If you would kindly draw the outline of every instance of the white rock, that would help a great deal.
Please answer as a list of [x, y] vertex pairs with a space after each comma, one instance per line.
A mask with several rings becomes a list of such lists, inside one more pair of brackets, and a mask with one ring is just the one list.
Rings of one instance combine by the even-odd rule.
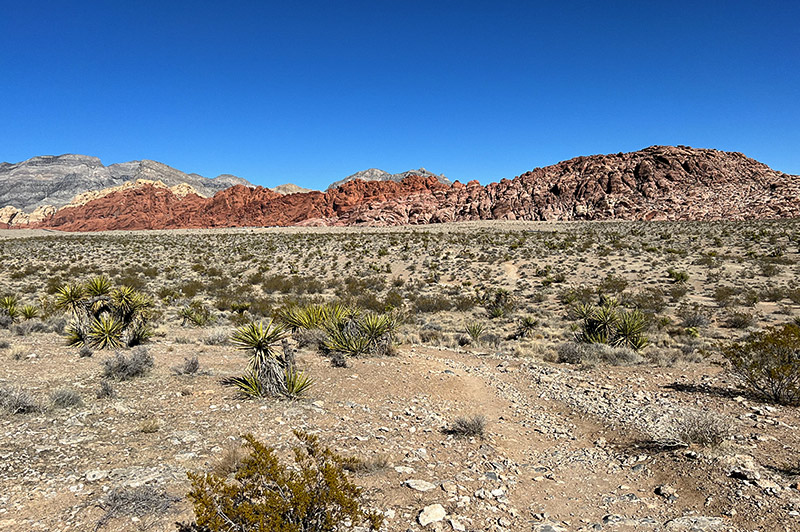
[[426, 492], [433, 489], [437, 486], [431, 483], [424, 480], [414, 479], [410, 479], [405, 482], [406, 485], [412, 489], [422, 492]]
[[446, 512], [444, 508], [441, 504], [434, 504], [425, 507], [419, 514], [418, 519], [419, 524], [424, 527], [436, 522], [442, 521], [446, 515]]

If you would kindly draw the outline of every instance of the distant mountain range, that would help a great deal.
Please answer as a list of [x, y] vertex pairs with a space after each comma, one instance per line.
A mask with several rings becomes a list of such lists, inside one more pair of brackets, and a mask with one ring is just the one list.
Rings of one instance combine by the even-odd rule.
[[[800, 176], [781, 173], [740, 153], [678, 146], [653, 146], [636, 152], [578, 157], [483, 186], [476, 181], [451, 183], [420, 169], [396, 182], [394, 175], [372, 169], [323, 192], [317, 191], [283, 194], [267, 188], [236, 184], [205, 198], [184, 181], [174, 186], [159, 180], [141, 178], [106, 189], [86, 192], [62, 208], [40, 207], [32, 213], [23, 213], [14, 207], [0, 208], [0, 227], [34, 227], [73, 231], [308, 225], [344, 226], [357, 225], [377, 226], [485, 220], [741, 220], [800, 218]], [[162, 164], [141, 162], [131, 163], [140, 176], [160, 177], [144, 171], [155, 167], [166, 173]], [[88, 158], [97, 174], [110, 173], [96, 159]], [[37, 191], [35, 172], [20, 182]], [[94, 178], [81, 158], [84, 183]], [[201, 179], [194, 178], [202, 185], [227, 182]]]
[[[209, 197], [234, 185], [255, 186], [245, 179], [229, 174], [223, 174], [211, 179], [194, 173], [185, 173], [160, 162], [149, 160], [132, 161], [104, 166], [97, 157], [73, 154], [55, 156], [39, 156], [17, 163], [0, 163], [0, 207], [10, 206], [29, 214], [37, 209], [48, 211], [73, 203], [74, 197], [92, 192], [103, 196], [102, 191], [113, 189], [124, 184], [144, 180], [162, 183], [168, 187], [188, 185], [200, 196]], [[343, 183], [358, 179], [366, 181], [399, 181], [410, 175], [432, 176], [447, 184], [451, 184], [443, 175], [438, 176], [424, 169], [395, 174], [376, 169], [369, 169], [354, 174], [332, 184], [329, 189], [337, 187]], [[282, 195], [311, 192], [308, 188], [289, 183], [270, 189]]]

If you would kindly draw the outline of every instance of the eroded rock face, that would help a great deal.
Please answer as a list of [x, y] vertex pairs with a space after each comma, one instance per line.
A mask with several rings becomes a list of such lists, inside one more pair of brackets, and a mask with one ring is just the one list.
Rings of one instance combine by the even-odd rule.
[[283, 195], [261, 187], [232, 186], [207, 199], [191, 193], [182, 198], [168, 189], [149, 184], [116, 191], [80, 206], [64, 208], [34, 226], [74, 231], [135, 229], [307, 225], [396, 225], [478, 220], [694, 220], [787, 218], [800, 216], [800, 177], [780, 173], [741, 154], [691, 148], [654, 146], [637, 152], [574, 158], [545, 168], [538, 168], [513, 179], [482, 186], [477, 182], [445, 184], [434, 176], [409, 176], [400, 181], [350, 181], [327, 191]]

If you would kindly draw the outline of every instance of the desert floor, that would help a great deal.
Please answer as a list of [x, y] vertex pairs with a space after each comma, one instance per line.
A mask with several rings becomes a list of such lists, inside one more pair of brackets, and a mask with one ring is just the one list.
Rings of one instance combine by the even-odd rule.
[[[756, 331], [794, 321], [800, 313], [800, 221], [746, 222], [472, 223], [393, 228], [272, 228], [66, 234], [48, 231], [0, 231], [0, 294], [36, 309], [35, 318], [18, 317], [0, 330], [0, 389], [28, 397], [37, 407], [26, 413], [0, 412], [0, 530], [175, 530], [174, 522], [192, 519], [187, 471], [222, 470], [240, 454], [241, 434], [250, 433], [288, 457], [296, 428], [318, 435], [324, 444], [367, 465], [350, 476], [363, 489], [368, 506], [385, 513], [385, 530], [535, 530], [800, 530], [800, 414], [797, 407], [772, 403], [752, 394], [730, 373], [720, 349]], [[286, 305], [341, 301], [373, 313], [391, 310], [403, 317], [395, 356], [349, 357], [347, 367], [336, 367], [312, 344], [295, 335], [291, 340], [300, 367], [316, 384], [299, 400], [244, 399], [219, 381], [242, 373], [248, 357], [226, 339], [240, 323], [269, 318]], [[63, 335], [71, 316], [54, 308], [58, 287], [102, 275], [148, 294], [155, 303], [153, 338], [144, 345], [156, 363], [146, 376], [109, 383], [117, 395], [100, 398], [104, 363], [115, 350], [68, 348]], [[578, 343], [576, 309], [602, 299], [647, 316], [649, 344], [639, 351]], [[460, 438], [444, 432], [457, 418], [484, 415], [486, 436]], [[715, 445], [674, 440], [691, 421], [722, 435]], [[109, 503], [109, 495], [144, 486], [154, 498], [123, 508]], [[421, 510], [440, 503], [448, 516], [423, 528], [417, 521]], [[188, 307], [208, 311], [202, 323], [188, 323], [180, 312]], [[59, 407], [52, 398], [65, 390], [81, 398], [74, 406]], [[200, 371], [182, 376], [173, 369], [196, 356]], [[510, 296], [501, 309], [491, 307], [498, 291]]]

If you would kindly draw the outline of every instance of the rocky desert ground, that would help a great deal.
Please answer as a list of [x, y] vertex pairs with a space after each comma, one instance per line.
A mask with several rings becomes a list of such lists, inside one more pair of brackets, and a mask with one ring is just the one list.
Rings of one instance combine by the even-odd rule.
[[[6, 309], [0, 330], [0, 530], [170, 530], [194, 518], [187, 472], [232, 472], [243, 455], [242, 434], [251, 434], [286, 458], [297, 443], [293, 429], [317, 435], [323, 444], [358, 461], [347, 476], [363, 490], [364, 505], [384, 515], [383, 531], [475, 531], [672, 530], [788, 531], [800, 529], [800, 416], [797, 407], [757, 395], [732, 373], [725, 349], [758, 331], [798, 322], [800, 311], [800, 223], [796, 220], [723, 222], [479, 222], [391, 228], [283, 228], [70, 233], [42, 230], [0, 231], [0, 296]], [[337, 302], [377, 315], [391, 313], [398, 321], [391, 349], [379, 356], [350, 356], [334, 362], [317, 348], [319, 331], [294, 331], [285, 344], [314, 385], [296, 399], [245, 398], [222, 380], [242, 374], [249, 358], [230, 338], [241, 325], [279, 317], [282, 309]], [[58, 304], [61, 288], [102, 277], [145, 294], [151, 304], [149, 340], [133, 348], [67, 347], [74, 314]], [[611, 345], [589, 338], [581, 324], [603, 307], [619, 315], [641, 316], [644, 329], [634, 342]], [[138, 376], [121, 380], [109, 361], [136, 354], [153, 358]]]

